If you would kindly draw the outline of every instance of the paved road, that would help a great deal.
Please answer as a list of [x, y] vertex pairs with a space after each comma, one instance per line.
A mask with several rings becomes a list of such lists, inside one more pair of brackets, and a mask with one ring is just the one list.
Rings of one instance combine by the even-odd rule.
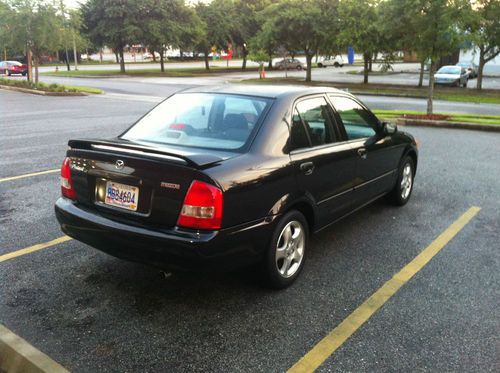
[[[139, 95], [149, 97], [143, 97], [143, 100], [155, 102], [168, 95], [175, 90], [201, 85], [225, 84], [235, 82], [242, 77], [240, 74], [227, 74], [229, 75], [188, 78], [108, 78], [104, 79], [98, 78], [75, 78], [46, 76], [42, 77], [43, 81], [49, 83], [56, 82], [69, 85], [78, 85], [94, 87], [102, 89], [109, 93], [115, 93], [135, 96]], [[365, 96], [361, 95], [360, 97], [371, 109], [389, 109], [422, 111], [426, 111], [426, 100], [410, 98], [375, 96]], [[452, 113], [471, 113], [495, 115], [500, 115], [500, 105], [492, 104], [484, 104], [466, 103], [443, 101], [435, 100], [435, 112]]]
[[[417, 86], [419, 78], [419, 64], [413, 63], [399, 63], [393, 65], [394, 73], [386, 75], [371, 75], [369, 79], [370, 83], [393, 84]], [[313, 80], [337, 82], [356, 83], [363, 83], [362, 66], [352, 66], [346, 65], [341, 68], [327, 67], [329, 68], [315, 68], [311, 71]], [[195, 61], [197, 62], [169, 63], [165, 66], [169, 69], [196, 68], [204, 69], [204, 61]], [[115, 64], [104, 64], [102, 65], [81, 65], [79, 70], [119, 70], [119, 66]], [[492, 77], [488, 76], [483, 78], [483, 88], [492, 89], [500, 89], [500, 76]], [[148, 69], [160, 69], [159, 64], [150, 63], [148, 64], [131, 64], [127, 65], [127, 70]], [[256, 72], [250, 72], [244, 73], [241, 72], [233, 74], [236, 79], [246, 79], [258, 76]], [[267, 71], [267, 77], [284, 77], [286, 72], [278, 71]], [[289, 71], [288, 76], [305, 78], [305, 71]], [[226, 61], [210, 61], [211, 66], [226, 67]], [[229, 61], [229, 66], [236, 67], [241, 66], [241, 60]], [[53, 72], [55, 67], [41, 67], [40, 72]], [[468, 81], [468, 88], [476, 88], [476, 79]], [[381, 65], [374, 64], [373, 68], [375, 72], [380, 69]], [[248, 66], [256, 66], [258, 64], [248, 61]], [[428, 74], [426, 73], [424, 81], [428, 83]], [[356, 71], [360, 74], [350, 74]]]
[[[482, 210], [459, 234], [322, 365], [318, 371], [450, 371], [489, 372], [498, 369], [500, 262], [498, 236], [500, 216], [498, 151], [500, 144], [500, 134], [458, 130], [411, 128], [411, 132], [422, 142], [418, 173], [414, 193], [409, 204], [402, 208], [391, 207], [380, 201], [315, 236], [304, 273], [293, 287], [277, 293], [261, 288], [252, 272], [209, 275], [175, 273], [168, 277], [154, 269], [113, 258], [77, 242], [72, 241], [0, 263], [0, 322], [74, 372], [174, 371], [178, 372], [217, 371], [278, 372], [286, 370], [424, 248], [472, 205], [481, 206]], [[111, 136], [120, 132], [154, 104], [143, 100], [91, 97], [43, 97], [0, 91], [0, 178], [54, 168], [60, 165], [69, 138], [87, 136]], [[53, 205], [59, 194], [58, 174], [48, 174], [0, 183], [0, 255], [62, 236], [54, 218]]]

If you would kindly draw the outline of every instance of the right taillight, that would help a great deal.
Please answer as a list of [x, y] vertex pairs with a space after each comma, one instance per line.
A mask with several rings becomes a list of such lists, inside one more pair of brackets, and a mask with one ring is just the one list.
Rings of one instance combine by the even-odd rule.
[[177, 222], [177, 226], [195, 229], [216, 230], [221, 228], [223, 203], [223, 193], [219, 188], [201, 181], [195, 180], [191, 184], [185, 197], [184, 202]]
[[60, 180], [61, 178], [61, 191], [63, 196], [70, 199], [75, 200], [76, 198], [76, 194], [72, 184], [71, 178], [70, 167], [70, 158], [66, 157], [62, 163]]

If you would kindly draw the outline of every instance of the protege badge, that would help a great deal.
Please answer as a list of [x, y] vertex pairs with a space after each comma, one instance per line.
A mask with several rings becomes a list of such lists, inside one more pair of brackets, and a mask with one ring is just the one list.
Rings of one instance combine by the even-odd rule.
[[180, 185], [178, 184], [166, 182], [161, 182], [160, 186], [163, 188], [173, 189], [178, 190], [180, 189]]

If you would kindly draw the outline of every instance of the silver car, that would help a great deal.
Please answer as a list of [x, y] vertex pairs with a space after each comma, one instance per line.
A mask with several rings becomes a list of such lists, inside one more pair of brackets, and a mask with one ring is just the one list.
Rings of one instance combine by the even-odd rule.
[[300, 61], [298, 59], [286, 58], [274, 64], [275, 69], [283, 70], [287, 69], [288, 70], [292, 69], [301, 70], [306, 68], [305, 64], [304, 64]]
[[464, 68], [459, 66], [451, 65], [441, 67], [434, 75], [436, 85], [445, 85], [459, 87], [461, 86], [465, 88], [467, 86], [467, 82], [469, 78], [469, 72]]

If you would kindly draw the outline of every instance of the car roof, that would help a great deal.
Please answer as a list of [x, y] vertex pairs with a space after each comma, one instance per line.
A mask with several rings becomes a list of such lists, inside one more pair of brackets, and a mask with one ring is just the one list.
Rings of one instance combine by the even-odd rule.
[[440, 69], [443, 68], [455, 68], [458, 66], [456, 65], [443, 65], [445, 66], [441, 66]]
[[345, 93], [345, 92], [335, 88], [327, 87], [309, 87], [294, 85], [262, 85], [240, 84], [226, 84], [228, 85], [212, 86], [202, 86], [188, 89], [178, 93], [213, 93], [255, 96], [270, 98], [294, 99], [294, 98], [306, 95], [328, 93]]

